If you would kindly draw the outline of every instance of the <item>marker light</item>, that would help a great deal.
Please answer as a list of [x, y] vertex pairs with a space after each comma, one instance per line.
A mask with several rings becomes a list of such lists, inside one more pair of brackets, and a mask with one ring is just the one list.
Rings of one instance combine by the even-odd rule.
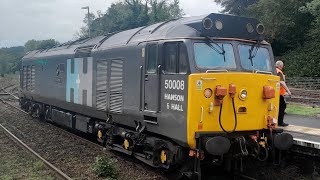
[[204, 91], [204, 95], [206, 98], [210, 98], [212, 95], [212, 90], [210, 88], [206, 88]]
[[205, 18], [203, 21], [203, 27], [207, 30], [211, 29], [213, 25], [213, 23], [211, 19], [209, 18]]
[[239, 97], [241, 100], [245, 100], [247, 97], [247, 90], [243, 90], [245, 89], [241, 90], [240, 95], [239, 93]]
[[275, 89], [271, 86], [264, 86], [263, 89], [263, 98], [266, 99], [270, 99], [275, 98]]
[[216, 19], [215, 24], [216, 29], [221, 30], [223, 27], [223, 23], [221, 21], [217, 20]]

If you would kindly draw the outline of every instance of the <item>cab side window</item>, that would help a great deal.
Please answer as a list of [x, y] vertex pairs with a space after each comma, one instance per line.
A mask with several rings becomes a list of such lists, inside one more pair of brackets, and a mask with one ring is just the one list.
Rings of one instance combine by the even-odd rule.
[[185, 45], [186, 44], [180, 43], [179, 44], [179, 73], [184, 74], [186, 74], [188, 71], [188, 62], [187, 49]]
[[188, 59], [186, 46], [181, 42], [172, 42], [168, 43], [165, 43], [164, 46], [164, 72], [167, 74], [186, 74], [188, 71]]
[[157, 49], [158, 45], [156, 44], [150, 44], [149, 46], [148, 44], [147, 51], [147, 73], [151, 74], [156, 73], [157, 63]]

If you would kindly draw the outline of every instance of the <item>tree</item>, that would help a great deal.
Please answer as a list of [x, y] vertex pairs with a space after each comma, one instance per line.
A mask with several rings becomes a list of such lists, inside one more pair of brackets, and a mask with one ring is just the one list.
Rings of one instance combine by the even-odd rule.
[[215, 0], [213, 1], [221, 5], [224, 9], [223, 8], [222, 13], [227, 13], [237, 15], [241, 15], [245, 14], [247, 8], [251, 5], [258, 2], [260, 0]]
[[273, 48], [276, 55], [283, 55], [289, 50], [295, 49], [295, 48], [303, 46], [306, 36], [311, 24], [313, 17], [310, 13], [306, 11], [304, 12], [299, 9], [307, 4], [306, 3], [310, 2], [312, 0], [216, 0], [214, 1], [220, 4], [225, 8], [222, 12], [225, 12], [237, 15], [251, 17], [256, 18], [262, 22], [265, 26], [266, 32], [266, 37], [269, 42], [272, 43]]
[[305, 41], [304, 46], [293, 50], [285, 54], [283, 58], [287, 63], [287, 70], [289, 76], [309, 76], [314, 77], [312, 76], [320, 77], [320, 48], [319, 50], [320, 44], [320, 1], [318, 0], [313, 0], [304, 6], [299, 9], [305, 13], [310, 13], [313, 17], [312, 25], [308, 31], [306, 40]]
[[307, 32], [310, 27], [312, 21], [312, 17], [310, 13], [300, 11], [300, 8], [311, 0], [260, 0], [260, 1], [248, 7], [246, 11], [246, 16], [254, 17], [262, 21], [266, 28], [266, 33], [267, 39], [273, 46], [276, 55], [282, 55], [287, 51], [298, 47], [303, 46]]
[[4, 74], [12, 72], [12, 73], [19, 70], [19, 63], [21, 59], [24, 54], [24, 47], [20, 46], [22, 47], [18, 47], [4, 48], [0, 49], [0, 74]]
[[183, 15], [182, 10], [179, 5], [179, 1], [178, 0], [174, 0], [170, 5], [166, 0], [157, 1], [159, 0], [150, 0], [151, 9], [150, 16], [149, 14], [150, 18], [149, 24], [151, 24], [155, 23], [172, 19], [180, 17]]
[[320, 24], [320, 1], [318, 0], [314, 0], [309, 3], [305, 4], [307, 5], [301, 8], [302, 13], [303, 12], [307, 12], [311, 14], [315, 17], [313, 23], [312, 21], [312, 26], [309, 32], [309, 38], [315, 40], [320, 40], [320, 28], [319, 30]]
[[[83, 22], [87, 25], [82, 27], [81, 27], [79, 32], [76, 33], [76, 36], [80, 38], [84, 38], [89, 37], [89, 25], [90, 27], [92, 23], [95, 19], [96, 18], [94, 14], [92, 13], [88, 13], [90, 14], [86, 14], [84, 20], [83, 18]], [[91, 30], [90, 28], [90, 32], [91, 34]]]
[[59, 42], [58, 42], [53, 39], [43, 40], [39, 40], [39, 41], [32, 39], [34, 40], [30, 40], [25, 43], [25, 51], [28, 52], [34, 50], [40, 49], [44, 49], [51, 48], [59, 44]]
[[[96, 36], [105, 34], [115, 32], [131, 29], [159, 22], [181, 17], [183, 14], [182, 10], [179, 5], [179, 0], [175, 0], [171, 1], [167, 0], [124, 0], [112, 4], [104, 15], [100, 13], [96, 19], [91, 22], [91, 28], [92, 36]], [[78, 34], [79, 38], [84, 36], [84, 30], [80, 30]]]

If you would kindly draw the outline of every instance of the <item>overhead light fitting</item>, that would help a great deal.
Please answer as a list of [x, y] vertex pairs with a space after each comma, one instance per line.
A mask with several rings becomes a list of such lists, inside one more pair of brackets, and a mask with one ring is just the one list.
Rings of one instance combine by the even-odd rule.
[[206, 17], [203, 21], [203, 26], [206, 30], [210, 30], [212, 28], [213, 24], [213, 23], [211, 19], [207, 17], [207, 19]]
[[220, 20], [216, 20], [215, 22], [215, 26], [217, 30], [222, 30], [223, 28], [223, 24]]
[[263, 24], [259, 23], [261, 24], [258, 24], [256, 30], [257, 28], [257, 33], [261, 35], [262, 34], [264, 33], [264, 29], [265, 29]]

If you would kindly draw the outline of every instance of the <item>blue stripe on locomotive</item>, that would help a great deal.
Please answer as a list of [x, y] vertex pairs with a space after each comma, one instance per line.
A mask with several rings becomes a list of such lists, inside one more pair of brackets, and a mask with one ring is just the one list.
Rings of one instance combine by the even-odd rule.
[[71, 59], [68, 59], [67, 62], [67, 76], [66, 93], [66, 100], [67, 102], [71, 102], [71, 90], [73, 87], [74, 91], [74, 96], [73, 94], [74, 99], [74, 103], [77, 103], [78, 105], [79, 101], [78, 94], [79, 84], [77, 84], [77, 80], [79, 80], [79, 62], [76, 60], [74, 60], [74, 73], [71, 73]]

